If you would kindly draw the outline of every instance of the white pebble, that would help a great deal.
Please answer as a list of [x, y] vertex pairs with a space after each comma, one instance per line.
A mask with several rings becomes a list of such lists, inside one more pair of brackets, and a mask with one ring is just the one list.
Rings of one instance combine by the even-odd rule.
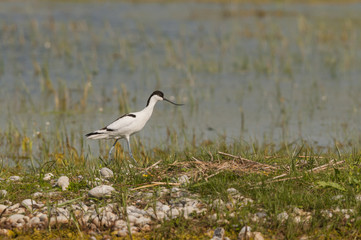
[[106, 197], [110, 196], [113, 191], [115, 191], [115, 190], [112, 186], [104, 185], [100, 185], [102, 186], [98, 186], [90, 190], [88, 193], [91, 197], [100, 198]]
[[161, 211], [159, 211], [159, 213], [158, 211], [156, 215], [158, 220], [160, 220], [167, 219], [167, 218], [165, 213]]
[[0, 214], [2, 214], [5, 209], [9, 207], [8, 206], [1, 204], [0, 205]]
[[127, 230], [118, 230], [116, 234], [117, 237], [125, 237], [129, 234], [127, 234]]
[[21, 180], [21, 177], [19, 176], [14, 175], [16, 176], [10, 176], [9, 179], [11, 181], [17, 181]]
[[54, 216], [53, 215], [50, 219], [50, 225], [52, 226], [56, 224], [67, 224], [69, 222], [68, 218], [64, 217], [66, 216], [61, 215], [56, 217]]
[[264, 237], [263, 237], [262, 233], [258, 232], [253, 232], [253, 239], [256, 240], [264, 240]]
[[5, 190], [0, 190], [0, 198], [5, 198], [7, 194], [7, 191]]
[[246, 233], [247, 232], [251, 232], [251, 227], [248, 226], [244, 226], [244, 228], [243, 226], [239, 233], [242, 234]]
[[285, 211], [277, 215], [277, 220], [281, 222], [283, 222], [287, 220], [289, 216], [287, 212], [286, 213]]
[[13, 232], [11, 230], [7, 229], [0, 229], [0, 236], [3, 236], [12, 237]]
[[224, 238], [225, 230], [221, 227], [217, 227], [219, 228], [216, 228], [213, 235], [213, 239], [222, 239]]
[[183, 175], [178, 178], [178, 183], [186, 185], [190, 183], [190, 180], [188, 176], [187, 175]]
[[7, 220], [11, 225], [15, 226], [19, 223], [23, 223], [25, 222], [24, 219], [24, 215], [20, 214], [14, 214], [10, 216]]
[[43, 204], [39, 204], [34, 200], [30, 199], [26, 199], [22, 201], [21, 204], [22, 206], [30, 209], [31, 211], [34, 208], [38, 208], [43, 206]]
[[116, 229], [122, 229], [127, 227], [127, 223], [123, 220], [117, 220], [116, 222], [115, 220], [114, 227]]
[[184, 213], [184, 217], [187, 218], [188, 218], [188, 216], [194, 212], [196, 212], [196, 209], [195, 208], [191, 206], [188, 206], [183, 209]]
[[40, 221], [45, 222], [49, 221], [48, 220], [48, 216], [45, 214], [41, 214], [39, 217]]
[[9, 207], [8, 209], [9, 211], [13, 211], [19, 208], [20, 206], [20, 204], [18, 203], [16, 204], [15, 204]]
[[36, 192], [31, 195], [35, 198], [37, 198], [43, 196], [43, 193], [39, 192]]
[[44, 181], [48, 181], [51, 180], [52, 176], [53, 177], [55, 176], [51, 173], [46, 173], [43, 178]]
[[223, 200], [219, 199], [217, 199], [213, 201], [212, 206], [212, 207], [217, 208], [221, 208], [225, 205], [224, 204]]
[[162, 205], [162, 206], [158, 208], [160, 210], [164, 212], [166, 212], [170, 210], [170, 207], [167, 205]]
[[62, 176], [58, 179], [57, 184], [58, 186], [62, 188], [62, 191], [64, 191], [68, 188], [69, 184], [69, 178], [66, 176]]
[[28, 225], [32, 228], [33, 228], [40, 224], [41, 222], [40, 218], [38, 217], [34, 217], [32, 218], [31, 218]]
[[239, 193], [237, 189], [233, 188], [228, 188], [227, 191], [228, 194], [231, 195], [235, 195]]
[[178, 209], [174, 208], [168, 211], [168, 216], [172, 218], [174, 218], [178, 217], [180, 213]]
[[142, 227], [143, 226], [146, 224], [147, 224], [151, 222], [151, 219], [146, 217], [139, 217], [141, 218], [137, 218], [135, 221], [135, 225]]
[[108, 168], [105, 167], [101, 169], [100, 172], [100, 173], [102, 177], [107, 179], [108, 178], [112, 178], [114, 175], [112, 170]]

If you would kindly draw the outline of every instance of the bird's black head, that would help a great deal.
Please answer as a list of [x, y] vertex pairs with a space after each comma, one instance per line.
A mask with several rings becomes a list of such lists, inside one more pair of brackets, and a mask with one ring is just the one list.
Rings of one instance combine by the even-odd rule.
[[158, 90], [157, 90], [153, 92], [150, 96], [147, 102], [147, 105], [145, 106], [148, 106], [151, 98], [155, 95], [160, 96], [158, 97], [164, 98], [164, 93]]
[[165, 98], [163, 92], [162, 92], [158, 90], [156, 91], [154, 91], [149, 98], [147, 102], [147, 105], [145, 106], [148, 106], [152, 97], [155, 96], [157, 96], [161, 98], [161, 100], [163, 100], [175, 105], [180, 106], [184, 105], [182, 104], [178, 104], [171, 101]]
[[150, 97], [155, 96], [153, 95], [157, 95], [163, 98], [164, 97], [164, 93], [158, 90], [157, 90], [153, 92]]

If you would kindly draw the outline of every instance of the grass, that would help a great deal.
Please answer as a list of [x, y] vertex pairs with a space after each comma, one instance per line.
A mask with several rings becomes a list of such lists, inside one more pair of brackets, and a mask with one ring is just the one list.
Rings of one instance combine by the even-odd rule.
[[[155, 223], [151, 231], [132, 238], [166, 239], [173, 235], [180, 239], [200, 238], [209, 239], [216, 227], [224, 227], [229, 237], [235, 238], [241, 228], [247, 224], [267, 238], [294, 239], [306, 235], [316, 239], [359, 238], [360, 202], [356, 200], [361, 190], [359, 120], [361, 116], [359, 94], [360, 37], [359, 16], [326, 4], [319, 6], [331, 7], [326, 14], [313, 13], [314, 5], [305, 5], [303, 10], [292, 5], [268, 4], [245, 5], [232, 3], [221, 5], [201, 5], [189, 11], [188, 5], [178, 4], [179, 10], [174, 19], [166, 15], [156, 18], [154, 8], [162, 7], [161, 12], [172, 11], [172, 3], [152, 5], [148, 15], [140, 16], [134, 6], [112, 2], [104, 8], [108, 10], [128, 8], [130, 14], [104, 14], [100, 17], [78, 9], [97, 9], [97, 2], [62, 3], [56, 0], [55, 5], [59, 11], [69, 12], [65, 18], [46, 11], [42, 5], [34, 5], [33, 10], [14, 14], [4, 12], [0, 41], [0, 108], [4, 117], [0, 119], [0, 179], [14, 175], [23, 176], [20, 182], [1, 181], [0, 190], [8, 190], [8, 195], [0, 200], [0, 204], [8, 202], [16, 203], [30, 197], [35, 192], [60, 192], [55, 196], [45, 196], [39, 200], [53, 207], [73, 202], [95, 202], [101, 208], [107, 201], [88, 198], [87, 192], [99, 176], [99, 168], [106, 166], [114, 170], [115, 176], [110, 182], [120, 194], [111, 196], [110, 200], [126, 207], [138, 200], [145, 205], [145, 199], [137, 199], [137, 192], [153, 192], [150, 207], [158, 200], [168, 201], [171, 197], [158, 194], [163, 187], [171, 189], [172, 185], [154, 185], [153, 182], [176, 183], [179, 176], [186, 175], [190, 177], [190, 184], [181, 187], [198, 196], [207, 206], [207, 212], [190, 219], [178, 218], [168, 221]], [[145, 134], [132, 139], [133, 152], [141, 164], [139, 170], [129, 170], [127, 153], [119, 143], [114, 152], [117, 160], [107, 163], [107, 155], [111, 142], [91, 142], [84, 139], [84, 134], [102, 126], [125, 112], [137, 110], [143, 106], [150, 92], [160, 87], [168, 96], [174, 95], [176, 102], [186, 103], [184, 108], [176, 109], [158, 106]], [[14, 232], [20, 238], [79, 238], [86, 233], [74, 220], [69, 226], [39, 231]], [[56, 176], [67, 175], [71, 181], [68, 191], [63, 192], [42, 178], [49, 171]], [[227, 188], [235, 188], [246, 198], [252, 199], [253, 203], [245, 206], [227, 193]], [[295, 223], [292, 219], [298, 216], [296, 207], [313, 216], [308, 222]], [[226, 208], [214, 208], [210, 205], [219, 199], [228, 204]], [[254, 213], [267, 213], [267, 220], [254, 221]], [[332, 218], [325, 217], [324, 210], [337, 210]], [[292, 217], [282, 222], [278, 216], [285, 212]], [[39, 18], [38, 11], [45, 11], [50, 17]], [[353, 209], [349, 219], [341, 209]], [[220, 152], [241, 156], [244, 160], [225, 155]], [[27, 16], [25, 21], [16, 17], [21, 13]], [[102, 229], [104, 234], [113, 235], [108, 229]], [[313, 169], [326, 164], [319, 172]], [[330, 163], [344, 161], [336, 166]], [[75, 10], [68, 11], [71, 3]]]
[[[159, 222], [158, 227], [139, 235], [145, 238], [155, 239], [176, 236], [181, 239], [189, 239], [199, 237], [209, 238], [216, 227], [224, 227], [228, 235], [234, 237], [244, 225], [250, 225], [254, 231], [261, 231], [266, 238], [280, 238], [295, 239], [304, 235], [314, 238], [335, 239], [340, 237], [349, 238], [359, 237], [358, 228], [361, 222], [358, 216], [361, 203], [355, 199], [361, 190], [361, 172], [359, 167], [361, 154], [355, 150], [349, 154], [348, 149], [336, 148], [327, 148], [320, 150], [313, 147], [296, 143], [279, 148], [271, 148], [267, 145], [255, 147], [246, 146], [236, 142], [231, 145], [221, 142], [198, 146], [170, 156], [167, 151], [152, 149], [143, 153], [148, 161], [143, 167], [147, 168], [160, 160], [156, 168], [150, 168], [147, 175], [138, 170], [125, 175], [127, 161], [119, 161], [124, 154], [122, 149], [117, 148], [118, 161], [113, 161], [107, 166], [114, 170], [115, 176], [110, 182], [121, 195], [113, 195], [109, 201], [96, 200], [99, 207], [108, 202], [122, 202], [124, 206], [133, 204], [137, 197], [137, 192], [159, 192], [159, 186], [148, 187], [134, 191], [130, 189], [154, 182], [176, 183], [178, 177], [185, 174], [190, 177], [190, 183], [183, 188], [197, 195], [208, 207], [207, 213], [196, 215], [193, 219], [177, 218], [169, 221]], [[67, 158], [68, 165], [55, 161], [46, 168], [16, 168], [6, 167], [1, 170], [1, 178], [7, 178], [15, 172], [23, 177], [20, 182], [2, 181], [2, 189], [8, 190], [8, 196], [1, 199], [0, 203], [7, 201], [15, 203], [30, 197], [33, 192], [49, 192], [55, 190], [61, 192], [55, 197], [44, 197], [39, 200], [56, 207], [66, 199], [72, 203], [94, 201], [85, 195], [91, 187], [85, 182], [99, 176], [97, 170], [102, 166], [102, 161], [90, 161], [74, 155]], [[72, 181], [68, 190], [63, 192], [42, 179], [44, 172], [53, 172], [57, 177], [65, 173]], [[212, 164], [220, 166], [227, 162], [237, 161], [237, 159], [218, 153], [218, 149], [255, 162], [243, 168], [230, 166], [217, 169], [210, 167], [199, 168], [200, 164]], [[295, 223], [290, 219], [284, 222], [277, 217], [282, 211], [292, 215], [295, 208], [311, 213], [312, 219], [308, 222]], [[236, 188], [243, 197], [252, 199], [253, 203], [245, 205], [231, 197], [227, 192], [227, 188]], [[321, 211], [338, 209], [352, 209], [353, 212], [348, 220], [342, 213], [334, 213], [334, 217], [330, 219], [324, 217]], [[71, 224], [61, 233], [79, 237], [75, 225]], [[267, 213], [267, 221], [253, 221], [252, 217], [259, 211]], [[211, 203], [220, 198], [225, 203], [234, 203], [226, 207], [212, 208]], [[255, 168], [260, 164], [267, 164], [275, 167], [272, 171]], [[41, 233], [44, 238], [59, 234], [61, 228], [50, 233], [46, 231]], [[16, 234], [24, 237], [40, 232], [17, 232]], [[330, 165], [320, 171], [309, 171], [324, 164]], [[339, 165], [329, 164], [335, 159], [337, 161], [344, 160], [345, 162]], [[165, 197], [155, 194], [152, 201], [160, 200]], [[218, 217], [210, 222], [209, 217], [214, 214]], [[282, 174], [287, 174], [283, 178], [273, 179]], [[109, 230], [103, 229], [105, 235]], [[135, 147], [134, 152], [140, 150]], [[125, 159], [129, 158], [125, 153]], [[80, 174], [83, 178], [79, 179]]]

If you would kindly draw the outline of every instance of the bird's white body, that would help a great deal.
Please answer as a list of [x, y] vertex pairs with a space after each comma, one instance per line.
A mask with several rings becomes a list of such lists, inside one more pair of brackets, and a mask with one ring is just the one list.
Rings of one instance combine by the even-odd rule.
[[161, 98], [157, 96], [150, 99], [149, 104], [142, 110], [138, 112], [129, 113], [122, 116], [110, 124], [103, 128], [94, 132], [94, 134], [87, 137], [90, 139], [116, 139], [127, 138], [143, 129], [143, 128], [152, 115], [154, 107], [157, 101], [162, 100], [157, 98]]
[[142, 130], [145, 125], [152, 115], [155, 104], [159, 101], [165, 100], [175, 105], [183, 105], [181, 104], [176, 104], [165, 98], [163, 93], [159, 91], [154, 91], [148, 99], [146, 107], [142, 110], [138, 112], [129, 113], [122, 116], [110, 124], [103, 128], [90, 133], [86, 134], [86, 137], [90, 139], [114, 139], [116, 140], [113, 145], [109, 152], [109, 158], [110, 158], [112, 150], [119, 139], [125, 138], [127, 141], [130, 157], [136, 162], [132, 154], [130, 143], [130, 136]]

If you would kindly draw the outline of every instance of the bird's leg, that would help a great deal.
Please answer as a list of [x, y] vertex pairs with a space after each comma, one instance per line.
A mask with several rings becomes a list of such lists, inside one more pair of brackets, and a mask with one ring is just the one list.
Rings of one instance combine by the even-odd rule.
[[108, 159], [111, 159], [111, 153], [114, 148], [116, 144], [119, 139], [116, 139], [110, 150], [108, 155]]
[[138, 164], [134, 157], [133, 156], [131, 149], [130, 142], [130, 141], [129, 137], [126, 137], [126, 139], [128, 147], [129, 154], [133, 161], [136, 166], [138, 166]]

